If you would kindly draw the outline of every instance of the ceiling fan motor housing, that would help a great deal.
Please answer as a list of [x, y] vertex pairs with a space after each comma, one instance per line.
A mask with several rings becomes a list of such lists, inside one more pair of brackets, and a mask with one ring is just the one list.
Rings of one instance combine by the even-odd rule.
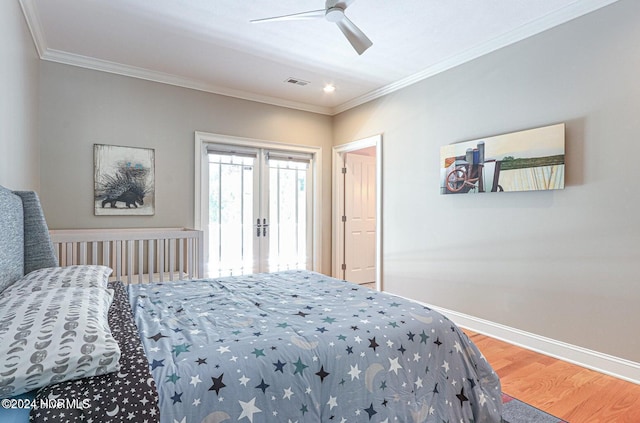
[[326, 10], [325, 17], [327, 21], [332, 22], [337, 22], [341, 21], [344, 17], [344, 9], [343, 9], [339, 7], [336, 6], [329, 8]]

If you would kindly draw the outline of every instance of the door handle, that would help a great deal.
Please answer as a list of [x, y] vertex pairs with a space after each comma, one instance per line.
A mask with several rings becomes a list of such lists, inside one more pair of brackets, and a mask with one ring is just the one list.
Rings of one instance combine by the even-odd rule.
[[263, 220], [263, 237], [266, 237], [267, 235], [267, 227], [269, 226], [265, 217]]
[[260, 230], [261, 226], [260, 224], [260, 220], [261, 219], [257, 218], [256, 229], [256, 236], [259, 237], [260, 237]]

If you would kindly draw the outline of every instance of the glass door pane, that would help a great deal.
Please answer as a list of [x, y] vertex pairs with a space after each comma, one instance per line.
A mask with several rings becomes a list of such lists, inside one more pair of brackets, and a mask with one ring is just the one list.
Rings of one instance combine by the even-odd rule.
[[210, 277], [252, 273], [254, 270], [254, 234], [253, 230], [254, 200], [254, 158], [222, 154], [209, 154], [209, 260], [208, 267]]
[[310, 227], [307, 214], [307, 202], [310, 197], [308, 189], [309, 163], [285, 160], [269, 160], [269, 219], [270, 225], [268, 271], [275, 271], [291, 269], [308, 269], [308, 244], [310, 240]]
[[267, 159], [268, 151], [255, 148], [255, 154], [224, 152], [209, 153], [209, 169], [208, 276], [213, 277], [295, 269], [311, 269], [312, 220], [311, 209], [312, 189], [308, 184], [312, 181], [310, 159]]

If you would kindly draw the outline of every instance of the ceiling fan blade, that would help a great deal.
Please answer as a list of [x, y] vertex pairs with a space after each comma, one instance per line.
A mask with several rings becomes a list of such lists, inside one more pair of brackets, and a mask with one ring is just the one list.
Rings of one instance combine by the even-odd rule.
[[336, 23], [339, 28], [356, 51], [361, 56], [368, 48], [372, 46], [372, 42], [356, 25], [345, 16], [345, 17]]
[[317, 10], [304, 12], [293, 14], [286, 15], [275, 17], [265, 18], [252, 20], [249, 22], [254, 23], [267, 22], [276, 21], [299, 20], [309, 19], [324, 18], [325, 14], [325, 9], [320, 9], [322, 10]]

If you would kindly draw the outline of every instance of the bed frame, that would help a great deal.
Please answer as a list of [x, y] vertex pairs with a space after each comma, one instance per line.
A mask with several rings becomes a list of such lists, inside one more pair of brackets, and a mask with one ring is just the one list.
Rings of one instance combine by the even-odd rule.
[[[435, 416], [453, 421], [501, 422], [502, 405], [499, 378], [470, 339], [444, 316], [420, 304], [384, 293], [370, 290], [314, 272], [294, 271], [193, 281], [179, 281], [202, 276], [202, 232], [177, 228], [157, 229], [48, 231], [35, 193], [16, 193], [0, 187], [0, 291], [13, 301], [5, 303], [3, 323], [15, 320], [11, 306], [22, 300], [34, 301], [59, 295], [55, 290], [50, 297], [45, 289], [21, 293], [21, 287], [6, 289], [34, 269], [59, 265], [100, 264], [114, 267], [113, 301], [109, 309], [108, 326], [121, 349], [118, 371], [52, 384], [38, 389], [33, 400], [95, 398], [96, 406], [65, 409], [49, 408], [29, 414], [34, 423], [103, 421], [152, 422], [162, 414], [162, 422], [252, 420], [255, 413], [259, 422], [296, 420], [328, 422], [349, 416], [349, 421], [431, 421]], [[45, 315], [35, 314], [36, 301], [20, 314], [45, 329], [61, 304], [56, 303]], [[12, 326], [0, 345], [7, 346], [6, 340], [27, 336], [26, 330]], [[58, 325], [56, 338], [67, 344], [69, 328]], [[40, 333], [35, 333], [28, 350], [39, 350]], [[61, 323], [73, 323], [77, 312], [61, 315]], [[61, 276], [51, 286], [63, 290]], [[4, 356], [13, 359], [16, 353], [5, 348]], [[155, 279], [174, 283], [143, 284]], [[89, 286], [82, 297], [97, 290]], [[89, 342], [80, 337], [79, 345]]]
[[46, 223], [37, 194], [31, 191], [12, 191], [0, 186], [0, 292], [25, 274], [41, 268], [58, 266], [58, 262], [53, 252]]

